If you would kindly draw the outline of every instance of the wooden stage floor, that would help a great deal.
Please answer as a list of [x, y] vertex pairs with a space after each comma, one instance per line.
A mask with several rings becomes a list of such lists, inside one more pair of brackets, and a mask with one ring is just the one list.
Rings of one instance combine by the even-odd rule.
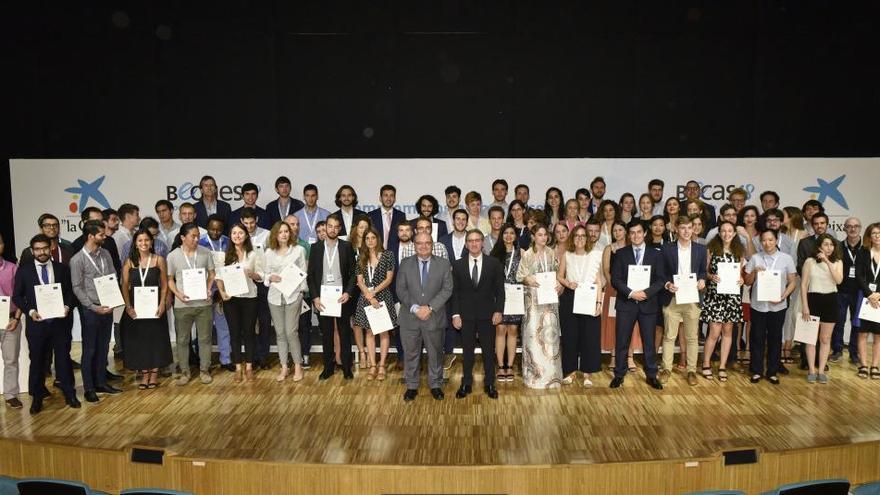
[[453, 398], [461, 377], [461, 359], [453, 367], [444, 402], [434, 401], [424, 386], [415, 402], [403, 403], [399, 372], [393, 372], [385, 382], [368, 382], [362, 371], [348, 382], [337, 372], [329, 381], [318, 381], [320, 365], [312, 367], [302, 382], [275, 383], [276, 370], [259, 372], [254, 383], [234, 384], [231, 373], [216, 370], [214, 384], [202, 385], [197, 380], [179, 388], [168, 378], [154, 391], [138, 391], [129, 373], [124, 384], [125, 392], [75, 410], [64, 407], [59, 390], [46, 402], [44, 411], [35, 417], [28, 415], [29, 398], [23, 397], [24, 410], [0, 409], [0, 428], [5, 439], [117, 451], [136, 445], [163, 448], [168, 455], [225, 460], [251, 460], [328, 465], [493, 466], [583, 464], [699, 458], [742, 447], [774, 452], [875, 441], [880, 439], [880, 380], [860, 380], [845, 357], [831, 367], [829, 385], [806, 384], [804, 372], [794, 369], [777, 387], [765, 381], [751, 385], [746, 375], [733, 372], [727, 384], [700, 378], [698, 386], [690, 387], [678, 373], [659, 393], [645, 385], [641, 371], [629, 375], [622, 389], [608, 389], [609, 373], [594, 374], [595, 387], [589, 390], [575, 384], [553, 392], [524, 389], [520, 381], [499, 384], [500, 398], [492, 401], [483, 394], [480, 373], [476, 378], [474, 395], [462, 400]]

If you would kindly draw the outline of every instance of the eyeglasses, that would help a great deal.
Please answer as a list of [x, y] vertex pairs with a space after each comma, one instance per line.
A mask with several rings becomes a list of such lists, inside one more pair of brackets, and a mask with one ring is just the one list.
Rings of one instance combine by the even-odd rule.
[[848, 229], [854, 229], [861, 228], [861, 225], [845, 225], [844, 227]]
[[57, 229], [61, 226], [60, 225], [59, 223], [43, 223], [41, 226], [41, 228], [46, 228]]

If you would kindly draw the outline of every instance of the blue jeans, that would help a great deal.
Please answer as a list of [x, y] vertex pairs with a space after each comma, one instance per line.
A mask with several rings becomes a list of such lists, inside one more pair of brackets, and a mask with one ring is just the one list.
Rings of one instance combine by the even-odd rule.
[[859, 301], [859, 297], [858, 290], [846, 291], [837, 291], [839, 311], [838, 320], [833, 330], [832, 337], [831, 348], [834, 353], [842, 352], [844, 345], [844, 329], [847, 315], [847, 311], [849, 311], [851, 323], [853, 327], [851, 331], [848, 348], [849, 348], [850, 359], [857, 360], [859, 355], [857, 343], [858, 341], [856, 332], [858, 328], [856, 324], [858, 313], [857, 305]]
[[216, 337], [219, 353], [220, 363], [225, 365], [231, 363], [231, 355], [230, 334], [228, 324], [224, 315], [219, 312], [220, 303], [213, 303], [213, 323], [216, 333]]
[[108, 363], [109, 347], [113, 323], [113, 314], [100, 315], [87, 308], [80, 308], [81, 312], [82, 334], [82, 358], [81, 371], [84, 391], [93, 391], [98, 387], [106, 385], [106, 371]]

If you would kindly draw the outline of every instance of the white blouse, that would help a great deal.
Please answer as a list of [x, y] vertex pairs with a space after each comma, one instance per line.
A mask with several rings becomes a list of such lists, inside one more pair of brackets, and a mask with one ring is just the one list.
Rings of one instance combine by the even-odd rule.
[[280, 275], [284, 268], [293, 264], [300, 268], [301, 270], [306, 271], [306, 253], [304, 247], [298, 245], [289, 245], [286, 253], [278, 254], [275, 250], [267, 249], [264, 254], [265, 258], [264, 271], [260, 273], [263, 279], [263, 284], [269, 287], [268, 298], [268, 303], [278, 306], [294, 302], [301, 292], [305, 292], [307, 288], [305, 279], [296, 291], [291, 295], [291, 299], [288, 300], [269, 280], [270, 274]]

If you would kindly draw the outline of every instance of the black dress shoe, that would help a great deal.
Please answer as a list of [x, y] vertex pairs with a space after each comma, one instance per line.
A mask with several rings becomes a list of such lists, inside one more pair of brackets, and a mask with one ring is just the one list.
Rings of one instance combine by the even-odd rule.
[[609, 387], [612, 388], [619, 388], [624, 382], [624, 377], [622, 376], [615, 376], [610, 383]]
[[461, 385], [457, 392], [456, 393], [456, 398], [460, 398], [458, 399], [464, 398], [469, 395], [472, 391], [472, 389], [471, 385]]
[[[407, 389], [404, 394], [403, 398], [405, 402], [409, 402], [415, 400], [416, 396], [417, 396], [418, 390], [416, 389]], [[433, 389], [432, 392], [433, 394]]]
[[105, 373], [107, 381], [108, 380], [122, 380], [124, 377], [121, 375], [116, 374], [108, 370]]
[[655, 377], [649, 377], [646, 379], [646, 383], [653, 388], [658, 390], [662, 390], [663, 386], [659, 380]]
[[95, 387], [95, 392], [99, 393], [108, 394], [115, 395], [113, 394], [118, 394], [122, 392], [122, 390], [109, 385], [99, 386]]
[[61, 388], [61, 383], [60, 381], [56, 379], [57, 380], [53, 380], [53, 387], [56, 388]]
[[70, 396], [72, 397], [67, 397], [65, 398], [65, 402], [69, 407], [74, 408], [78, 408], [82, 407], [80, 401], [74, 396]]
[[488, 385], [484, 387], [484, 391], [487, 396], [492, 399], [497, 399], [498, 397], [498, 392], [495, 386], [493, 385]]
[[44, 398], [46, 397], [50, 397], [52, 394], [49, 389], [44, 386], [42, 386], [39, 391], [40, 395]]
[[431, 391], [432, 397], [436, 400], [442, 400], [446, 397], [442, 389], [438, 388], [432, 388]]
[[97, 395], [95, 391], [85, 391], [84, 396], [85, 400], [88, 402], [94, 403], [99, 401], [99, 397]]
[[29, 411], [31, 415], [35, 415], [42, 411], [42, 406], [43, 397], [35, 397], [32, 402]]
[[778, 373], [784, 375], [788, 375], [790, 374], [790, 370], [788, 370], [788, 368], [781, 364], [780, 364], [778, 369]]
[[346, 369], [345, 367], [343, 370], [343, 375], [344, 379], [349, 380], [353, 379], [354, 377], [353, 373], [350, 368]]
[[325, 367], [324, 369], [319, 376], [319, 380], [326, 380], [330, 378], [334, 373], [334, 366], [329, 366], [331, 367]]
[[81, 369], [81, 364], [78, 362], [74, 360], [71, 360], [72, 367], [74, 370], [78, 370]]

